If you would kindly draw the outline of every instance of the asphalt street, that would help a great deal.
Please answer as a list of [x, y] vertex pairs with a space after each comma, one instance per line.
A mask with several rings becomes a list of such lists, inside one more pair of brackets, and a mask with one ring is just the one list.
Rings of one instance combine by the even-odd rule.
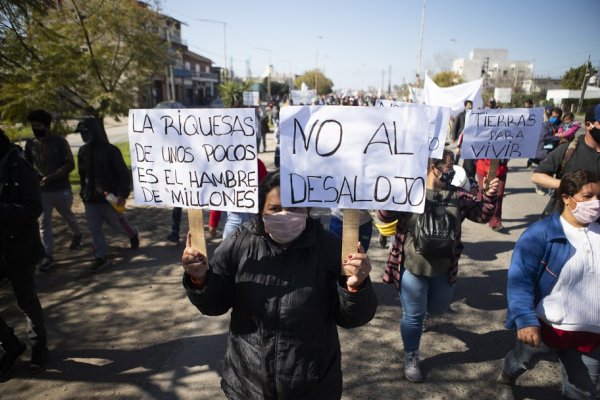
[[[219, 382], [228, 326], [228, 316], [206, 317], [199, 314], [186, 298], [181, 285], [180, 257], [183, 246], [164, 241], [170, 227], [170, 209], [135, 207], [130, 197], [127, 211], [130, 221], [140, 229], [141, 245], [138, 250], [129, 250], [127, 238], [109, 232], [111, 266], [96, 275], [89, 270], [92, 261], [91, 240], [86, 236], [82, 249], [68, 251], [70, 235], [64, 222], [55, 215], [56, 258], [58, 265], [51, 272], [37, 274], [38, 291], [47, 316], [51, 357], [47, 370], [33, 376], [27, 374], [26, 367], [29, 351], [24, 354], [17, 364], [12, 378], [0, 384], [0, 398], [13, 400], [58, 399], [223, 399]], [[430, 319], [421, 342], [422, 367], [426, 380], [419, 385], [404, 380], [402, 369], [403, 354], [399, 328], [401, 310], [397, 290], [380, 282], [388, 250], [380, 248], [374, 234], [369, 253], [374, 267], [371, 275], [379, 301], [376, 317], [366, 326], [351, 330], [339, 329], [343, 353], [344, 399], [495, 399], [495, 381], [502, 358], [514, 341], [513, 333], [504, 329], [506, 273], [514, 243], [526, 227], [537, 219], [548, 198], [536, 194], [530, 180], [532, 170], [525, 167], [525, 160], [511, 160], [503, 212], [504, 233], [493, 231], [487, 225], [463, 222], [464, 253], [460, 263], [459, 278], [449, 312], [443, 316]], [[554, 361], [542, 361], [537, 367], [520, 378], [516, 392], [518, 399], [560, 399], [560, 370]], [[25, 338], [25, 323], [16, 306], [10, 285], [0, 286], [0, 312]], [[111, 142], [127, 140], [127, 126], [122, 123], [106, 126]], [[274, 140], [268, 135], [268, 152], [259, 154], [269, 169], [273, 168]], [[85, 218], [81, 202], [77, 199], [73, 209], [85, 233]], [[67, 137], [75, 152], [81, 144], [79, 135]], [[219, 239], [208, 239], [209, 253], [218, 245]], [[327, 220], [325, 210], [314, 210], [315, 215]]]

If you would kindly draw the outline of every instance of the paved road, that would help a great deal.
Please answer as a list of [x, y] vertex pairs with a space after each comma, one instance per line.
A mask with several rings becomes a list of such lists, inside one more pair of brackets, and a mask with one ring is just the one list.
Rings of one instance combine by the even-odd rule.
[[[17, 366], [14, 378], [0, 385], [0, 398], [5, 399], [223, 399], [219, 384], [222, 357], [225, 349], [228, 317], [205, 317], [198, 314], [185, 297], [180, 284], [181, 270], [179, 263], [182, 247], [173, 245], [163, 239], [169, 231], [170, 211], [165, 209], [132, 207], [130, 198], [128, 214], [141, 233], [141, 248], [136, 251], [128, 249], [126, 238], [110, 234], [112, 266], [97, 274], [90, 273], [91, 241], [86, 237], [83, 249], [71, 252], [67, 249], [69, 236], [63, 223], [57, 219], [57, 269], [37, 276], [40, 297], [47, 314], [52, 358], [47, 371], [31, 377], [26, 374], [26, 355]], [[511, 345], [514, 337], [501, 326], [504, 318], [506, 270], [515, 241], [526, 226], [536, 219], [547, 199], [534, 193], [524, 161], [511, 161], [504, 210], [505, 233], [494, 232], [486, 226], [465, 221], [463, 228], [464, 252], [453, 302], [448, 315], [433, 318], [421, 344], [425, 382], [420, 384], [407, 383], [402, 374], [402, 344], [398, 329], [401, 312], [397, 291], [379, 282], [388, 250], [379, 248], [374, 238], [369, 254], [375, 264], [372, 275], [379, 302], [377, 316], [367, 326], [352, 330], [340, 330], [343, 351], [344, 399], [494, 399], [494, 379], [498, 373], [499, 361]], [[542, 362], [536, 369], [521, 378], [517, 398], [560, 399], [559, 370], [554, 362]], [[10, 289], [5, 284], [0, 290], [0, 312], [24, 335], [24, 324], [13, 301]], [[126, 139], [125, 126], [108, 127], [112, 143]], [[272, 169], [274, 144], [270, 134], [268, 152], [260, 155]], [[84, 225], [83, 207], [79, 202], [74, 206], [79, 222]], [[69, 135], [69, 142], [77, 149], [78, 135]], [[209, 252], [220, 242], [209, 240]], [[316, 215], [326, 215], [322, 210], [315, 210]]]

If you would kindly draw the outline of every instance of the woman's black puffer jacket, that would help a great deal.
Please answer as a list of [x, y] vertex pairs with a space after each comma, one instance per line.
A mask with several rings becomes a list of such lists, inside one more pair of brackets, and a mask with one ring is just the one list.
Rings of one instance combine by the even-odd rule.
[[184, 274], [184, 285], [190, 300], [204, 315], [221, 315], [232, 309], [227, 350], [221, 385], [228, 399], [340, 399], [342, 390], [341, 357], [337, 327], [350, 328], [362, 326], [373, 318], [377, 305], [376, 295], [368, 278], [358, 292], [347, 292], [344, 277], [340, 277], [341, 241], [336, 235], [323, 229], [321, 225], [309, 219], [307, 227], [300, 237], [285, 248], [258, 232], [255, 222], [250, 221], [224, 240], [209, 262], [208, 280], [202, 290], [192, 290], [188, 275]]

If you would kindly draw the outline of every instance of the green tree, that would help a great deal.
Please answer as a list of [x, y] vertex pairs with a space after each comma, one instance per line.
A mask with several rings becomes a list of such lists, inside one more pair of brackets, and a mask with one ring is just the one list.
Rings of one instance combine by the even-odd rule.
[[249, 90], [251, 86], [251, 82], [244, 82], [235, 78], [230, 80], [226, 81], [219, 86], [219, 95], [222, 100], [225, 107], [243, 107], [243, 92]]
[[[284, 83], [272, 80], [271, 83], [271, 97], [273, 98], [277, 96], [282, 97], [288, 95], [289, 91], [289, 87], [287, 83]], [[261, 90], [263, 90], [266, 94], [267, 90], [267, 80], [268, 79], [264, 78], [262, 83], [261, 84]]]
[[438, 73], [433, 77], [433, 81], [440, 87], [448, 87], [462, 83], [464, 82], [460, 75], [452, 71], [443, 71]]
[[320, 70], [316, 69], [307, 71], [302, 75], [297, 77], [294, 82], [296, 87], [299, 88], [303, 82], [311, 89], [316, 89], [318, 95], [323, 95], [328, 94], [332, 92], [333, 82], [328, 78], [320, 71]]
[[[564, 75], [561, 80], [561, 88], [566, 89], [576, 90], [581, 89], [584, 79], [586, 71], [586, 63], [579, 66], [569, 69]], [[587, 65], [590, 76], [594, 75], [597, 71], [593, 68], [591, 63], [588, 63]]]
[[0, 93], [0, 112], [3, 119], [11, 121], [22, 120], [29, 109], [41, 107], [61, 114], [82, 113], [92, 114], [101, 118], [107, 115], [121, 116], [136, 104], [140, 91], [147, 87], [153, 76], [163, 71], [168, 59], [167, 44], [160, 36], [161, 30], [165, 23], [156, 12], [135, 0], [66, 0], [58, 7], [46, 5], [57, 2], [44, 0], [25, 2], [17, 0], [0, 1], [0, 79], [3, 89]]

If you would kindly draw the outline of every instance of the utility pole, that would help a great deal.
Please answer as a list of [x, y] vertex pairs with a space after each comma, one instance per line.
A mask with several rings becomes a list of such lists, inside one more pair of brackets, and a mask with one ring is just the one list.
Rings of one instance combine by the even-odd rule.
[[[173, 62], [170, 56], [169, 62], [167, 81], [167, 97], [171, 96], [170, 97], [169, 101], [176, 101], [175, 94], [174, 80], [173, 67]], [[169, 26], [167, 22], [166, 31], [167, 40], [168, 46], [168, 50], [171, 57], [171, 52], [173, 52]], [[170, 85], [170, 91], [169, 88], [169, 83]]]
[[425, 18], [425, 14], [426, 0], [423, 0], [422, 13], [421, 19], [420, 36], [419, 55], [418, 59], [417, 80], [417, 84], [418, 88], [420, 86], [421, 78], [422, 63], [423, 51], [424, 26]]
[[251, 73], [250, 60], [251, 62], [250, 58], [247, 58], [246, 61], [246, 78], [247, 80], [251, 78]]
[[388, 96], [391, 96], [391, 65], [389, 65], [388, 70], [388, 88], [387, 92]]
[[586, 69], [582, 85], [582, 88], [580, 97], [578, 105], [578, 109], [577, 112], [581, 114], [583, 107], [583, 102], [588, 83], [590, 76], [589, 70], [590, 60], [590, 55], [588, 55], [588, 59], [586, 65]]

